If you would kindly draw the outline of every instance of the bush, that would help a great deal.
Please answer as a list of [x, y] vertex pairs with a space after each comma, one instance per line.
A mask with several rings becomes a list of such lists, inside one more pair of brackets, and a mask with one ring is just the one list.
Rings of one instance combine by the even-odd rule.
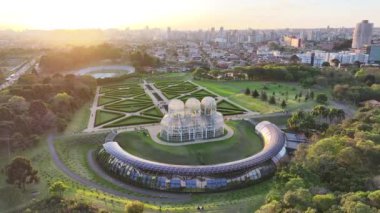
[[271, 96], [269, 100], [269, 104], [274, 104], [272, 105], [276, 104], [276, 101], [274, 96]]
[[255, 98], [259, 97], [259, 94], [257, 90], [255, 89], [252, 93], [252, 97]]
[[126, 211], [129, 213], [142, 213], [144, 210], [144, 204], [142, 202], [136, 201], [132, 201], [132, 202], [127, 204], [126, 207]]
[[326, 104], [328, 99], [326, 95], [324, 94], [318, 94], [316, 98], [316, 102], [322, 104]]

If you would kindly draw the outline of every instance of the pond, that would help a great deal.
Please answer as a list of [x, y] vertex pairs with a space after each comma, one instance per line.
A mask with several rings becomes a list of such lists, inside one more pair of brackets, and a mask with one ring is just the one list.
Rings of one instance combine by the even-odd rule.
[[99, 66], [89, 67], [78, 70], [74, 72], [77, 75], [90, 75], [97, 79], [106, 78], [110, 78], [115, 77], [126, 74], [130, 74], [134, 72], [135, 72], [135, 68], [133, 66], [125, 65], [106, 65], [102, 66]]

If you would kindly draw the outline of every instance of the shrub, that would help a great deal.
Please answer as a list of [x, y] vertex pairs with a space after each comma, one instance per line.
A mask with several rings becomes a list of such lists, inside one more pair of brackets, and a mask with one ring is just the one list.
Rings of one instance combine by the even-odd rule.
[[316, 102], [322, 104], [326, 104], [328, 99], [326, 95], [324, 94], [318, 94], [316, 98]]

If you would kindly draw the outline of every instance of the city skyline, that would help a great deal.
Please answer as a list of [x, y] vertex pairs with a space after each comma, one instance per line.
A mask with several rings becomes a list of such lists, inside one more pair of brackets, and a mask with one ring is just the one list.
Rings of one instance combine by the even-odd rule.
[[[249, 28], [260, 29], [299, 28], [347, 27], [353, 28], [357, 22], [367, 19], [376, 24], [380, 22], [380, 15], [375, 10], [380, 7], [380, 2], [373, 0], [360, 1], [354, 0], [345, 1], [341, 0], [334, 1], [320, 0], [301, 1], [297, 0], [277, 0], [261, 1], [255, 0], [251, 1], [243, 0], [234, 1], [228, 0], [217, 1], [213, 0], [205, 1], [198, 0], [192, 1], [188, 0], [180, 1], [167, 0], [159, 1], [144, 0], [137, 2], [129, 3], [124, 1], [112, 0], [105, 2], [84, 1], [78, 2], [71, 0], [63, 2], [52, 2], [44, 0], [32, 1], [17, 0], [3, 4], [0, 10], [0, 29], [11, 29], [15, 30], [34, 29], [48, 30], [57, 29], [97, 29], [120, 28], [140, 29], [147, 27], [164, 29], [170, 27], [174, 30], [188, 30], [209, 29], [214, 26], [217, 30], [221, 25], [226, 29], [245, 29]], [[323, 12], [323, 17], [318, 15]]]

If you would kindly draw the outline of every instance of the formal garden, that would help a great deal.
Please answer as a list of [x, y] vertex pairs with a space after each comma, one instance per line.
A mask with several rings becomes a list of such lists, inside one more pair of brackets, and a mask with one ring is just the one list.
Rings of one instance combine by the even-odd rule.
[[129, 82], [124, 84], [110, 85], [101, 87], [97, 106], [101, 108], [96, 111], [95, 125], [96, 127], [101, 126], [106, 128], [144, 124], [155, 123], [159, 122], [163, 115], [159, 109], [155, 107], [150, 97], [148, 96], [140, 85], [136, 83], [131, 83]]

